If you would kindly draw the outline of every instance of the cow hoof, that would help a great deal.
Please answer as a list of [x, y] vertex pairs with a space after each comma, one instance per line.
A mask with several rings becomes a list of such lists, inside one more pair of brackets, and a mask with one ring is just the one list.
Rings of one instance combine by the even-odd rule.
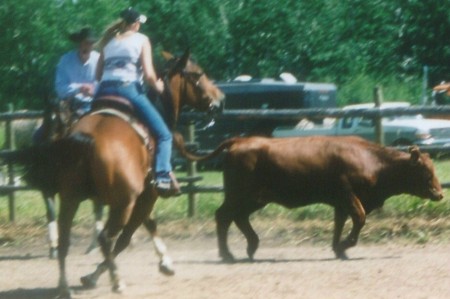
[[58, 251], [56, 247], [50, 247], [49, 252], [49, 259], [57, 259], [58, 255]]
[[80, 280], [84, 288], [91, 289], [95, 288], [96, 286], [96, 280], [93, 279], [91, 275], [87, 275], [85, 276], [80, 278]]
[[167, 276], [172, 276], [176, 273], [175, 272], [172, 268], [171, 265], [163, 264], [165, 263], [161, 262], [160, 261], [159, 268], [160, 273], [161, 273]]

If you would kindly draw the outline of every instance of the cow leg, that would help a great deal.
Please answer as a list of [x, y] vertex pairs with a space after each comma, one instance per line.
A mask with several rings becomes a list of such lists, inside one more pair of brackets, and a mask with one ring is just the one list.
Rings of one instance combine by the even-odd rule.
[[49, 249], [49, 259], [57, 259], [58, 235], [58, 226], [56, 220], [55, 204], [55, 200], [53, 196], [48, 194], [44, 192], [42, 195], [45, 203], [46, 209], [46, 214], [48, 226]]
[[365, 211], [360, 201], [356, 196], [352, 195], [351, 198], [351, 203], [350, 207], [349, 214], [352, 220], [353, 225], [350, 233], [347, 238], [339, 243], [338, 247], [338, 251], [341, 259], [347, 259], [345, 252], [345, 250], [356, 245], [359, 237], [360, 232], [365, 223], [366, 217]]
[[225, 263], [226, 262], [230, 263], [234, 262], [234, 258], [230, 251], [228, 247], [227, 241], [228, 231], [232, 221], [233, 221], [233, 209], [230, 209], [225, 202], [216, 210], [215, 216], [216, 224], [216, 230], [218, 238], [219, 255]]
[[334, 221], [334, 230], [332, 246], [334, 253], [335, 251], [336, 258], [343, 259], [347, 259], [347, 256], [345, 255], [345, 251], [339, 246], [340, 240], [345, 223], [348, 218], [348, 212], [347, 214], [344, 210], [337, 208], [335, 208], [334, 213], [335, 214]]
[[249, 218], [250, 214], [251, 214], [265, 205], [252, 204], [248, 206], [240, 209], [238, 214], [235, 216], [234, 221], [237, 226], [246, 238], [247, 242], [247, 253], [251, 261], [253, 261], [254, 255], [259, 245], [259, 238], [250, 223]]
[[59, 269], [60, 273], [58, 289], [58, 298], [71, 298], [70, 290], [67, 282], [66, 273], [65, 261], [68, 251], [70, 244], [70, 234], [74, 216], [77, 210], [79, 205], [78, 201], [70, 198], [66, 198], [62, 197], [60, 211], [58, 219], [59, 231], [58, 249], [58, 253]]

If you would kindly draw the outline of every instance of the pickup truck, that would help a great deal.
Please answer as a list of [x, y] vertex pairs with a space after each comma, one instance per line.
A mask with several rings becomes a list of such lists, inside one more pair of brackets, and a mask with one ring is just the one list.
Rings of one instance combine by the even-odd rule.
[[[409, 145], [450, 145], [450, 120], [432, 119], [427, 119], [420, 115], [413, 115], [409, 116], [401, 116], [387, 117], [382, 119], [382, 125], [384, 133], [385, 144], [394, 146]], [[271, 136], [278, 137], [307, 136], [318, 135], [330, 135], [341, 136], [356, 135], [375, 142], [375, 127], [374, 120], [370, 118], [358, 116], [350, 116], [337, 119], [331, 122], [327, 122], [323, 125], [318, 125], [311, 123], [300, 122], [296, 127], [276, 127]], [[408, 107], [410, 104], [406, 102], [387, 102], [382, 104], [381, 109], [387, 108], [404, 107]], [[375, 107], [371, 102], [366, 104], [350, 105], [342, 109], [365, 109]]]

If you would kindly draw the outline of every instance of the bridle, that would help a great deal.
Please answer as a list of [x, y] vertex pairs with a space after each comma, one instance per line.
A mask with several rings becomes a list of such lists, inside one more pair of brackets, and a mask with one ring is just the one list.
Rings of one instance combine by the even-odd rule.
[[186, 80], [191, 82], [193, 86], [195, 86], [201, 89], [201, 79], [205, 74], [204, 72], [186, 71], [184, 68], [183, 71], [181, 73], [182, 75]]

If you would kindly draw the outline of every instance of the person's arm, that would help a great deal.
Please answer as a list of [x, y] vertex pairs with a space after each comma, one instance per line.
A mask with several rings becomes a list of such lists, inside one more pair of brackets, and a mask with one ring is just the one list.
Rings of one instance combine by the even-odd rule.
[[70, 65], [66, 59], [61, 59], [58, 64], [56, 69], [55, 84], [55, 90], [57, 94], [58, 98], [62, 99], [74, 96], [77, 92], [78, 94], [81, 84], [71, 82], [70, 77], [67, 70], [70, 70]]
[[56, 69], [55, 84], [55, 90], [57, 94], [58, 98], [63, 99], [71, 98], [79, 94], [86, 96], [93, 96], [95, 89], [95, 81], [89, 82], [85, 82], [92, 78], [79, 77], [75, 74], [70, 72], [74, 72], [74, 62], [72, 61], [70, 56], [63, 56], [60, 60], [58, 64]]
[[141, 55], [141, 61], [143, 69], [144, 79], [150, 86], [154, 88], [157, 92], [162, 93], [164, 90], [164, 84], [162, 80], [157, 78], [152, 59], [152, 52], [151, 45], [149, 39], [146, 39], [143, 45], [143, 49]]

